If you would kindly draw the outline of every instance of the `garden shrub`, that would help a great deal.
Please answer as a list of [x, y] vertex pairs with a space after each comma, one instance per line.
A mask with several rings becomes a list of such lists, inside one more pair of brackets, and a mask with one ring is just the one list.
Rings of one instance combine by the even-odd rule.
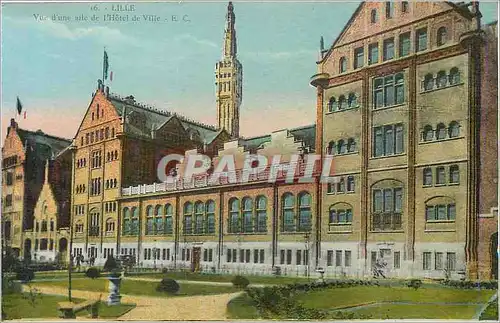
[[111, 255], [110, 254], [107, 258], [105, 263], [103, 267], [103, 271], [108, 272], [110, 272], [116, 269], [120, 269], [119, 268], [118, 264], [115, 258]]
[[237, 288], [245, 289], [250, 283], [248, 279], [247, 278], [243, 276], [238, 275], [234, 277], [231, 282]]
[[178, 283], [174, 280], [169, 278], [163, 278], [156, 288], [157, 292], [164, 292], [170, 294], [175, 294], [179, 291], [180, 287]]
[[16, 281], [11, 277], [3, 276], [2, 281], [2, 295], [17, 294], [22, 292], [22, 287], [20, 283]]
[[407, 284], [408, 287], [417, 290], [421, 287], [422, 283], [423, 282], [419, 279], [411, 279]]
[[449, 280], [444, 280], [440, 282], [440, 283], [444, 285], [456, 288], [463, 289], [491, 289], [495, 290], [498, 289], [498, 282], [496, 281], [479, 281], [481, 282], [473, 281]]
[[98, 278], [100, 276], [100, 272], [97, 268], [93, 267], [89, 267], [85, 273], [86, 277], [93, 279]]
[[21, 281], [24, 282], [28, 282], [34, 279], [35, 275], [35, 274], [34, 270], [28, 267], [22, 267], [18, 269], [16, 273], [16, 279]]

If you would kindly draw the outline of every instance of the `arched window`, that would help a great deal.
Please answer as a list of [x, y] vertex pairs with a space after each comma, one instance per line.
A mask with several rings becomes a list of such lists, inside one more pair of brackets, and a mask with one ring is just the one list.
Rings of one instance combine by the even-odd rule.
[[449, 75], [449, 84], [452, 85], [460, 83], [460, 73], [458, 69], [458, 68], [455, 67], [451, 69]]
[[372, 9], [371, 11], [370, 18], [371, 23], [376, 23], [378, 20], [378, 16], [377, 11], [376, 9]]
[[350, 192], [354, 192], [355, 190], [355, 180], [354, 176], [348, 176], [347, 179], [347, 191]]
[[206, 233], [210, 234], [214, 234], [215, 232], [215, 202], [212, 200], [210, 200], [206, 202]]
[[446, 184], [445, 169], [445, 167], [441, 166], [436, 168], [436, 184], [438, 185], [442, 185]]
[[163, 211], [163, 207], [160, 205], [156, 205], [155, 209], [155, 213], [154, 215], [155, 219], [154, 228], [155, 234], [160, 235], [164, 233], [164, 224]]
[[437, 126], [436, 131], [436, 139], [438, 140], [442, 140], [446, 138], [446, 127], [443, 123], [439, 123]]
[[108, 218], [106, 221], [106, 231], [107, 233], [111, 233], [115, 231], [115, 223], [113, 219], [112, 218]]
[[282, 231], [287, 232], [294, 232], [295, 230], [295, 204], [294, 195], [291, 193], [285, 193], [282, 197], [282, 210], [283, 220]]
[[460, 180], [459, 167], [458, 165], [451, 165], [449, 171], [449, 183], [456, 184], [458, 184]]
[[328, 103], [328, 112], [332, 112], [336, 110], [336, 105], [337, 105], [335, 97], [331, 97]]
[[350, 138], [349, 140], [348, 138], [347, 148], [347, 152], [355, 152], [356, 150], [356, 143], [354, 138]]
[[266, 232], [267, 230], [267, 198], [264, 196], [258, 196], [256, 200], [256, 206], [257, 228], [256, 232]]
[[195, 214], [194, 229], [194, 233], [197, 234], [203, 234], [203, 224], [205, 207], [203, 202], [199, 201], [198, 200], [195, 204]]
[[138, 235], [139, 233], [139, 210], [137, 207], [133, 207], [132, 210], [131, 229], [131, 234], [134, 235]]
[[432, 185], [433, 180], [432, 177], [432, 169], [430, 168], [424, 168], [423, 173], [423, 184], [424, 186], [428, 186]]
[[344, 110], [346, 107], [346, 100], [344, 95], [341, 95], [338, 100], [338, 110]]
[[439, 88], [446, 87], [447, 83], [447, 76], [445, 71], [439, 71], [437, 75], [437, 87]]
[[250, 197], [246, 197], [242, 199], [243, 209], [243, 232], [253, 232], [253, 202], [251, 198]]
[[337, 183], [337, 193], [344, 193], [345, 191], [345, 179], [342, 177]]
[[240, 209], [239, 200], [236, 198], [232, 198], [229, 202], [229, 233], [239, 233], [240, 231]]
[[447, 41], [447, 29], [444, 27], [440, 27], [437, 31], [437, 45], [440, 46], [444, 45]]
[[449, 124], [448, 133], [450, 138], [458, 137], [459, 135], [459, 126], [458, 122], [454, 121], [453, 121]]
[[131, 231], [131, 224], [130, 211], [128, 208], [124, 208], [123, 211], [122, 230], [122, 235], [129, 235]]
[[329, 155], [333, 155], [335, 152], [335, 143], [334, 141], [330, 141], [327, 149], [327, 154]]
[[183, 213], [183, 217], [184, 221], [183, 222], [183, 233], [186, 234], [192, 234], [192, 222], [193, 206], [191, 202], [186, 202], [184, 205]]
[[432, 90], [434, 86], [434, 79], [432, 74], [427, 74], [424, 79], [424, 89], [425, 91]]
[[165, 207], [165, 219], [164, 232], [167, 234], [172, 234], [173, 232], [173, 208], [171, 204], [166, 204]]
[[432, 141], [434, 137], [434, 132], [432, 126], [428, 125], [427, 124], [424, 128], [423, 133], [423, 140], [426, 141]]
[[347, 59], [345, 57], [341, 57], [339, 61], [339, 72], [342, 73], [346, 72], [347, 70]]
[[347, 146], [345, 141], [341, 139], [341, 140], [338, 141], [337, 150], [337, 154], [345, 154], [346, 152]]
[[147, 210], [146, 230], [145, 233], [146, 235], [150, 235], [154, 234], [154, 221], [153, 206], [149, 205], [146, 210]]
[[372, 203], [371, 224], [372, 230], [400, 230], [402, 227], [403, 197], [403, 183], [392, 179], [387, 179], [376, 182], [372, 187]]
[[348, 225], [352, 223], [352, 207], [349, 205], [344, 203], [340, 203], [335, 205], [330, 206], [329, 211], [329, 224], [339, 224]]
[[456, 217], [456, 207], [454, 199], [444, 196], [440, 196], [429, 199], [426, 203], [426, 208], [425, 213], [426, 221], [455, 221]]
[[357, 97], [355, 93], [349, 93], [348, 98], [348, 104], [349, 108], [354, 108], [358, 106]]
[[311, 230], [311, 196], [308, 192], [303, 192], [299, 194], [299, 215], [298, 232], [306, 232]]
[[76, 223], [75, 228], [76, 233], [83, 233], [84, 230], [84, 226], [82, 221], [81, 220]]

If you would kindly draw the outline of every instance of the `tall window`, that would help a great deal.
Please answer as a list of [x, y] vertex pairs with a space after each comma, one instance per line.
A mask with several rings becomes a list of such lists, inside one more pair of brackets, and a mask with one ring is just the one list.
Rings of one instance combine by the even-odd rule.
[[384, 40], [383, 45], [383, 49], [384, 51], [383, 56], [383, 60], [385, 61], [390, 60], [394, 58], [394, 38], [392, 38]]
[[405, 102], [404, 93], [404, 77], [403, 73], [398, 73], [396, 74], [387, 76], [374, 79], [373, 88], [373, 99], [374, 109], [389, 106], [396, 104], [401, 104]]
[[159, 205], [156, 205], [154, 213], [154, 231], [156, 235], [160, 235], [164, 234], [165, 230], [164, 223], [163, 211], [163, 207]]
[[125, 235], [129, 235], [131, 231], [130, 229], [131, 225], [131, 216], [130, 211], [128, 208], [124, 208], [123, 211], [122, 231], [122, 234]]
[[455, 253], [447, 252], [446, 263], [446, 268], [450, 271], [455, 271], [456, 269], [456, 255]]
[[376, 9], [372, 9], [371, 12], [370, 17], [371, 23], [376, 23], [378, 20], [378, 16], [377, 11]]
[[172, 234], [173, 232], [173, 208], [171, 204], [166, 204], [165, 207], [165, 221], [164, 230], [166, 234]]
[[342, 96], [339, 96], [338, 103], [338, 110], [344, 110], [346, 107], [346, 100], [344, 95], [340, 95]]
[[392, 125], [374, 128], [373, 136], [374, 140], [372, 149], [374, 157], [388, 156], [396, 154], [400, 154], [404, 152], [404, 140], [403, 125], [399, 124], [397, 125]]
[[386, 18], [390, 19], [391, 18], [394, 16], [394, 2], [390, 1], [387, 1], [385, 4], [385, 10]]
[[349, 138], [347, 144], [347, 152], [351, 153], [356, 151], [356, 143], [354, 138]]
[[424, 79], [423, 87], [425, 91], [428, 91], [433, 89], [434, 87], [434, 78], [432, 74], [427, 74]]
[[308, 193], [304, 192], [300, 194], [299, 195], [299, 214], [298, 219], [299, 221], [298, 226], [298, 230], [296, 231], [302, 232], [311, 230], [311, 195]]
[[337, 107], [336, 99], [335, 97], [331, 97], [328, 103], [328, 111], [331, 112], [335, 111]]
[[355, 190], [355, 180], [354, 176], [348, 176], [347, 179], [347, 191], [350, 192], [354, 192]]
[[426, 205], [426, 221], [454, 221], [456, 218], [456, 208], [454, 202], [449, 204]]
[[449, 169], [449, 183], [458, 184], [459, 182], [459, 166], [457, 165], [451, 165]]
[[330, 141], [327, 148], [327, 154], [329, 155], [333, 155], [335, 153], [335, 149], [336, 149], [335, 143], [334, 141]]
[[347, 70], [347, 59], [345, 57], [341, 57], [339, 61], [339, 72], [342, 73], [346, 72]]
[[240, 209], [239, 200], [235, 198], [232, 198], [229, 202], [229, 233], [236, 233], [240, 232]]
[[407, 33], [401, 34], [399, 37], [399, 56], [401, 57], [408, 56], [410, 53], [411, 47], [411, 43], [410, 38], [411, 34], [409, 32]]
[[147, 235], [151, 235], [154, 234], [154, 219], [153, 212], [153, 208], [151, 205], [147, 207], [147, 217], [146, 230], [145, 234]]
[[352, 222], [352, 208], [336, 208], [335, 206], [331, 206], [329, 210], [329, 224], [351, 224]]
[[436, 168], [436, 184], [438, 185], [442, 185], [446, 183], [445, 170], [445, 168], [441, 166]]
[[447, 41], [447, 29], [444, 27], [440, 27], [437, 32], [437, 45], [440, 46], [444, 45]]
[[364, 63], [364, 51], [363, 47], [359, 47], [354, 50], [354, 68], [357, 69], [363, 67]]
[[193, 205], [191, 202], [187, 202], [184, 204], [183, 215], [183, 233], [186, 234], [191, 234], [192, 232], [192, 221], [193, 209]]
[[257, 228], [256, 232], [266, 232], [267, 230], [267, 200], [265, 196], [258, 196], [256, 200], [256, 206], [257, 224]]
[[197, 234], [203, 234], [203, 228], [205, 205], [200, 201], [199, 201], [195, 203], [195, 214], [194, 229], [194, 233]]
[[427, 30], [428, 29], [424, 28], [416, 31], [416, 51], [423, 51], [427, 49]]
[[215, 202], [211, 200], [210, 200], [206, 202], [206, 233], [211, 234], [215, 233]]
[[343, 140], [339, 140], [337, 146], [337, 154], [345, 154], [347, 150], [347, 145], [345, 141]]
[[431, 259], [432, 253], [430, 252], [423, 252], [423, 270], [430, 270], [431, 268]]
[[424, 128], [423, 132], [423, 136], [422, 136], [424, 141], [432, 141], [434, 137], [434, 132], [432, 128], [432, 126], [428, 125], [427, 124]]
[[378, 43], [374, 43], [376, 44], [370, 44], [369, 47], [369, 61], [368, 63], [369, 65], [378, 63]]
[[372, 226], [373, 230], [392, 230], [401, 229], [401, 218], [403, 193], [402, 188], [397, 187], [395, 188], [374, 189], [372, 194], [373, 198], [372, 217]]
[[[99, 236], [100, 234], [100, 214], [97, 212], [91, 212], [90, 215], [90, 221], [89, 232], [89, 236]], [[42, 222], [42, 232], [43, 230], [43, 226], [44, 222]]]
[[439, 123], [437, 126], [436, 131], [436, 139], [441, 140], [445, 139], [446, 137], [447, 132], [446, 127], [443, 123]]
[[448, 130], [448, 134], [450, 138], [458, 137], [459, 135], [459, 125], [456, 121], [452, 121], [449, 125]]
[[460, 73], [458, 69], [458, 68], [455, 67], [451, 69], [449, 75], [449, 84], [452, 85], [460, 83]]
[[424, 168], [423, 173], [423, 185], [427, 186], [432, 185], [432, 169], [430, 168]]
[[138, 235], [139, 233], [139, 209], [135, 207], [132, 208], [131, 228], [131, 235]]
[[402, 1], [401, 4], [401, 11], [405, 13], [409, 11], [409, 2], [407, 1]]
[[437, 75], [436, 82], [437, 88], [441, 88], [446, 87], [447, 83], [447, 78], [448, 78], [445, 71], [439, 71]]
[[294, 196], [290, 193], [285, 193], [282, 198], [283, 218], [283, 231], [286, 232], [291, 232], [295, 231], [295, 223], [294, 219], [295, 215], [295, 201]]
[[358, 104], [357, 97], [355, 93], [349, 93], [348, 98], [348, 107], [350, 108], [354, 108], [358, 106]]
[[251, 198], [247, 197], [246, 197], [242, 199], [243, 209], [243, 232], [253, 232], [253, 202]]

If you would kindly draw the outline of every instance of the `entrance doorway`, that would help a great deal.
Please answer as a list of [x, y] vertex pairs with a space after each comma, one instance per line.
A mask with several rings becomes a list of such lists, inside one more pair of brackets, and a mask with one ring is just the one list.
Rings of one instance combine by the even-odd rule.
[[200, 264], [201, 248], [199, 247], [193, 247], [192, 256], [191, 270], [194, 272], [198, 272], [200, 269]]

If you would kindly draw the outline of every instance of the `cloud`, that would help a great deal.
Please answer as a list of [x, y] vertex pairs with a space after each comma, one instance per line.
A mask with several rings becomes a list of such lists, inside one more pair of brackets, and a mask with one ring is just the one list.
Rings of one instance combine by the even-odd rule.
[[302, 50], [290, 51], [275, 51], [277, 52], [269, 51], [248, 52], [244, 52], [240, 55], [246, 59], [263, 60], [276, 60], [289, 59], [310, 58], [314, 59], [317, 54], [317, 51], [312, 50], [300, 49]]
[[206, 40], [197, 38], [189, 34], [183, 34], [174, 38], [175, 41], [188, 41], [199, 45], [206, 46], [214, 48], [219, 48], [219, 46], [213, 42]]

